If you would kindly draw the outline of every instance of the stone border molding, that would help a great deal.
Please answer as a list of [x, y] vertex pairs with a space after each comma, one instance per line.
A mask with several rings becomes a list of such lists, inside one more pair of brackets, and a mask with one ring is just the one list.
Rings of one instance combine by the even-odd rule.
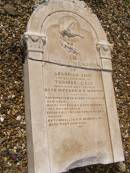
[[44, 46], [46, 45], [46, 37], [43, 35], [36, 33], [30, 32], [26, 32], [24, 35], [24, 39], [26, 42], [27, 46], [27, 50], [33, 52], [42, 52], [43, 54], [44, 50]]
[[100, 57], [102, 64], [102, 69], [107, 70], [113, 71], [112, 70], [112, 65], [111, 58], [112, 60], [111, 53], [112, 49], [113, 51], [113, 44], [108, 43], [104, 41], [97, 43], [97, 50], [99, 51]]

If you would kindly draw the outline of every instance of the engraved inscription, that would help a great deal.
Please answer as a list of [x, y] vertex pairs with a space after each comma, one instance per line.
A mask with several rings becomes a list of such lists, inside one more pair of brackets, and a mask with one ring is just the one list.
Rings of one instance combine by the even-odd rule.
[[[49, 82], [49, 86], [45, 84], [45, 87], [44, 89], [45, 95], [46, 110], [48, 125], [49, 127], [64, 126], [75, 126], [82, 127], [86, 125], [88, 121], [92, 121], [93, 120], [95, 121], [102, 120], [104, 116], [105, 118], [104, 114], [106, 114], [104, 98], [104, 94], [100, 79], [100, 72], [91, 72], [84, 70], [75, 69], [64, 67], [60, 68], [48, 74], [48, 78], [52, 78], [51, 82]], [[97, 86], [96, 80], [96, 76], [100, 82], [99, 86], [98, 84]]]

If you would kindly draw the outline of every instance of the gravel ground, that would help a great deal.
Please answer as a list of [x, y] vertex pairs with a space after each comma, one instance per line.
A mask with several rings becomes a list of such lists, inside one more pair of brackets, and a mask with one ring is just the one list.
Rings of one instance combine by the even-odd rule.
[[[34, 0], [0, 0], [0, 93], [0, 161], [0, 173], [27, 173], [27, 152], [25, 122], [24, 106], [23, 83], [23, 68], [22, 59], [23, 55], [20, 49], [20, 42], [21, 36], [25, 31], [26, 26], [29, 18], [32, 12], [32, 5], [34, 4]], [[87, 4], [91, 7], [94, 12], [99, 18], [108, 36], [110, 42], [114, 44], [113, 59], [113, 73], [114, 85], [116, 94], [116, 98], [118, 110], [123, 141], [124, 152], [126, 160], [124, 163], [113, 164], [107, 165], [101, 165], [91, 166], [84, 168], [72, 170], [69, 172], [72, 173], [130, 173], [130, 128], [129, 124], [130, 120], [130, 49], [128, 44], [130, 40], [130, 0], [86, 0]]]

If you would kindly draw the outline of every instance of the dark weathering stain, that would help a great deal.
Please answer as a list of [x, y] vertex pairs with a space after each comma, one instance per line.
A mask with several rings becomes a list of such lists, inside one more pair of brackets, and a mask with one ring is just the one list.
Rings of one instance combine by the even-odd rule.
[[60, 148], [59, 146], [59, 148], [55, 150], [55, 157], [54, 157], [56, 162], [57, 162], [58, 165], [62, 165], [63, 164], [67, 162], [65, 161], [71, 161], [71, 159], [76, 158], [74, 157], [79, 155], [80, 157], [80, 153], [84, 150], [83, 149], [82, 143], [80, 143], [77, 141], [76, 140], [67, 138], [68, 139], [65, 139], [62, 143]]

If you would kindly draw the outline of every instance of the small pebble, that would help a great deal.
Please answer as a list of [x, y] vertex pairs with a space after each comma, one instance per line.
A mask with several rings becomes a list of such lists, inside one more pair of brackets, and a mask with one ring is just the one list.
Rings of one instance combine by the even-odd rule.
[[122, 162], [121, 161], [118, 165], [118, 168], [121, 173], [125, 173], [126, 171], [126, 164]]
[[4, 117], [1, 116], [0, 119], [1, 122], [4, 122]]
[[20, 121], [22, 117], [20, 116], [21, 115], [17, 116], [16, 120], [19, 121]]

